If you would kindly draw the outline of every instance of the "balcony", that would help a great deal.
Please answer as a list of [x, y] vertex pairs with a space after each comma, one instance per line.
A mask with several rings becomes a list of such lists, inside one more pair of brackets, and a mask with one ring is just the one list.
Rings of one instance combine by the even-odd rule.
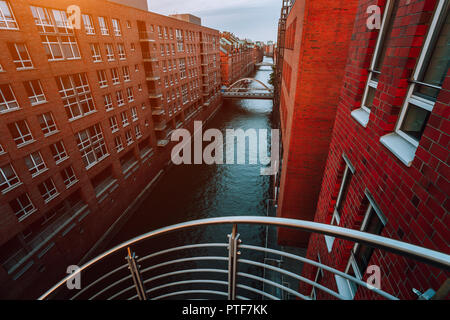
[[165, 110], [161, 108], [156, 108], [152, 110], [152, 115], [154, 116], [158, 116], [165, 115]]
[[[365, 296], [370, 295], [380, 299], [398, 300], [395, 288], [388, 292], [369, 284], [361, 278], [339, 270], [320, 261], [306, 258], [304, 253], [298, 251], [286, 250], [276, 245], [276, 231], [279, 227], [299, 230], [310, 233], [332, 236], [349, 242], [352, 246], [357, 243], [381, 250], [381, 256], [396, 255], [409, 260], [413, 264], [419, 261], [443, 270], [450, 270], [450, 255], [396, 240], [360, 231], [324, 224], [301, 220], [260, 216], [228, 216], [190, 221], [157, 229], [120, 244], [88, 262], [43, 294], [39, 299], [80, 299], [161, 300], [175, 297], [189, 299], [204, 298], [236, 300], [249, 300], [264, 299], [279, 300], [285, 298], [315, 300], [319, 291], [326, 297], [350, 301], [360, 291]], [[161, 241], [161, 237], [182, 238], [181, 234], [173, 236], [175, 232], [190, 232], [196, 228], [214, 228], [215, 232], [223, 232], [223, 240], [215, 243], [182, 243], [174, 247], [168, 247], [172, 240]], [[309, 265], [336, 279], [338, 291], [320, 284], [318, 278], [308, 279], [300, 274], [305, 265]], [[248, 244], [245, 234], [240, 235], [237, 231], [255, 227], [266, 231], [265, 245]], [[82, 289], [74, 293], [68, 290], [66, 284], [82, 271], [84, 279], [91, 279], [90, 282], [85, 282]], [[341, 290], [339, 284], [355, 290], [353, 295]], [[312, 289], [310, 294], [297, 289], [305, 284]], [[160, 140], [157, 146], [165, 146], [169, 142]], [[132, 248], [138, 248], [139, 252], [134, 253]], [[123, 256], [127, 260], [123, 264]]]
[[155, 122], [154, 125], [154, 130], [157, 131], [164, 131], [167, 127], [167, 125], [165, 121], [161, 121], [163, 122]]
[[162, 96], [162, 94], [160, 90], [149, 90], [149, 99], [160, 99]]
[[153, 32], [143, 31], [139, 31], [139, 40], [142, 42], [153, 42], [155, 41], [154, 37], [154, 33]]
[[159, 60], [149, 52], [142, 52], [143, 61], [146, 62], [158, 62]]

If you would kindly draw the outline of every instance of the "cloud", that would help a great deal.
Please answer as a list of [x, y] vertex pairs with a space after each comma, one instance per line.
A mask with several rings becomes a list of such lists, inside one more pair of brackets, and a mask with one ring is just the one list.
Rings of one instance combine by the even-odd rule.
[[260, 40], [265, 41], [272, 40], [276, 40], [277, 24], [280, 12], [281, 4], [279, 0], [190, 0], [149, 0], [149, 9], [160, 14], [191, 13], [202, 18], [202, 24], [223, 31], [230, 31], [242, 38], [249, 38], [253, 40]]

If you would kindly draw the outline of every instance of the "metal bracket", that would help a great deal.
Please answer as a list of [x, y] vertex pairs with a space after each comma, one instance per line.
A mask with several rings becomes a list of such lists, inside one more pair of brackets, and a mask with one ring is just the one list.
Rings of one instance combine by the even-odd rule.
[[139, 300], [148, 300], [145, 289], [140, 272], [140, 270], [139, 266], [136, 262], [136, 257], [135, 253], [130, 251], [132, 250], [128, 246], [127, 250], [128, 254], [126, 258], [128, 262], [129, 269], [132, 276], [133, 282], [136, 289]]
[[242, 242], [239, 238], [241, 236], [237, 232], [237, 225], [233, 223], [232, 232], [228, 237], [229, 239], [229, 244], [228, 248], [229, 252], [228, 267], [228, 300], [236, 300], [236, 289], [237, 267], [237, 256], [240, 255], [240, 251], [238, 251], [239, 244]]

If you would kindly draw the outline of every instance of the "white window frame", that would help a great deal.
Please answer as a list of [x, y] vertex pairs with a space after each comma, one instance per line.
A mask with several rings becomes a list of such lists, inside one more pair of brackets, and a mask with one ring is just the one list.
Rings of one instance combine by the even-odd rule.
[[110, 111], [114, 109], [111, 95], [108, 93], [103, 96], [103, 98], [105, 109], [106, 111]]
[[[15, 138], [13, 136], [13, 139], [18, 147], [20, 147], [24, 145], [26, 145], [35, 141], [33, 137], [27, 122], [26, 120], [25, 120], [20, 120], [13, 123], [17, 132], [19, 136]], [[24, 124], [28, 132], [22, 132], [19, 126], [18, 127], [18, 122], [22, 122], [23, 121]], [[18, 143], [16, 142], [21, 141], [23, 142]]]
[[95, 35], [95, 28], [92, 17], [90, 15], [86, 14], [82, 14], [82, 17], [84, 25], [85, 30], [87, 35]]
[[127, 96], [128, 102], [133, 102], [135, 100], [134, 95], [133, 89], [132, 87], [128, 87], [127, 90]]
[[119, 135], [115, 137], [115, 144], [116, 152], [119, 153], [123, 150], [124, 150], [124, 149], [121, 137], [120, 135]]
[[112, 70], [110, 71], [113, 85], [117, 85], [120, 84], [120, 77], [119, 72], [117, 68], [113, 68], [109, 70]]
[[[81, 60], [81, 55], [76, 38], [72, 35], [63, 36], [55, 35], [48, 36], [46, 35], [41, 35], [41, 41], [43, 45], [46, 50], [48, 61], [74, 60]], [[59, 50], [60, 56], [55, 54], [54, 50], [56, 46]], [[67, 52], [63, 49], [68, 47], [71, 56], [67, 56]], [[51, 41], [49, 37], [55, 38], [57, 41]], [[50, 55], [47, 54], [50, 53]]]
[[61, 175], [63, 179], [63, 180], [67, 190], [68, 189], [78, 182], [78, 180], [72, 166], [68, 166], [68, 167], [64, 169], [61, 171]]
[[94, 63], [102, 62], [102, 58], [100, 48], [98, 43], [90, 43], [91, 55]]
[[131, 81], [131, 77], [130, 73], [129, 68], [128, 66], [123, 66], [122, 69], [124, 82], [128, 82]]
[[[37, 151], [32, 153], [27, 156], [31, 161], [31, 167], [27, 167], [32, 176], [32, 178], [34, 178], [47, 171], [48, 169], [40, 151]], [[35, 156], [37, 156], [38, 160], [36, 160]]]
[[119, 107], [123, 106], [125, 105], [125, 101], [123, 97], [123, 93], [120, 89], [119, 91], [116, 91], [116, 98], [118, 106]]
[[122, 113], [121, 111], [120, 118], [121, 116], [122, 127], [126, 127], [130, 124], [127, 113], [128, 112], [124, 111]]
[[[65, 148], [64, 144], [62, 140], [59, 141], [51, 145], [50, 147], [52, 154], [53, 157], [56, 164], [59, 164], [68, 159], [69, 157]], [[53, 150], [52, 151], [52, 146], [55, 149]]]
[[[80, 153], [81, 153], [84, 164], [87, 170], [92, 167], [104, 159], [109, 155], [100, 124], [98, 123], [86, 129], [79, 132], [75, 135]], [[94, 134], [91, 134], [90, 130], [94, 131]]]
[[410, 143], [416, 148], [419, 146], [419, 142], [402, 131], [400, 129], [410, 104], [421, 108], [431, 113], [436, 102], [414, 95], [414, 92], [417, 85], [416, 81], [419, 81], [419, 78], [424, 67], [424, 63], [428, 54], [430, 53], [432, 41], [438, 30], [438, 23], [442, 16], [446, 11], [448, 15], [448, 5], [445, 7], [445, 0], [437, 0], [439, 1], [433, 16], [421, 53], [412, 78], [413, 82], [410, 84], [406, 98], [401, 110], [395, 129], [395, 133], [396, 133]]
[[98, 19], [98, 21], [100, 29], [100, 33], [105, 36], [109, 35], [109, 30], [106, 19], [105, 17], [99, 16]]
[[[46, 8], [39, 7], [35, 6], [30, 6], [36, 26], [38, 27], [39, 32], [44, 33], [55, 33], [56, 31], [53, 19], [53, 16], [50, 14], [48, 9]], [[37, 16], [35, 17], [34, 15], [36, 12]]]
[[138, 120], [138, 116], [137, 109], [136, 107], [132, 107], [131, 109], [132, 121], [134, 122]]
[[115, 61], [115, 55], [113, 45], [110, 43], [106, 43], [105, 45], [106, 51], [107, 61], [110, 62]]
[[[2, 191], [3, 195], [17, 187], [22, 184], [22, 183], [13, 166], [10, 162], [0, 168], [0, 177], [4, 180], [3, 183], [0, 183], [0, 187], [2, 187], [6, 186]], [[3, 168], [7, 167], [8, 165], [9, 167], [14, 176], [10, 176], [8, 177], [5, 173]]]
[[105, 70], [97, 70], [97, 75], [99, 87], [102, 88], [108, 87], [108, 82]]
[[0, 9], [0, 29], [15, 30], [19, 30], [18, 24], [13, 11], [9, 2], [10, 1], [0, 1], [5, 3], [9, 12], [11, 18], [7, 18], [4, 11]]
[[140, 128], [139, 124], [135, 126], [135, 133], [136, 139], [140, 139], [143, 136]]
[[120, 130], [119, 129], [119, 128], [116, 116], [113, 116], [109, 118], [109, 121], [111, 132], [114, 133]]
[[126, 60], [126, 54], [125, 47], [123, 43], [119, 43], [117, 44], [118, 50], [118, 54], [119, 60]]
[[123, 34], [121, 34], [121, 29], [119, 20], [115, 18], [112, 18], [112, 20], [113, 32], [115, 36], [119, 37]]
[[[30, 87], [28, 88], [32, 91], [32, 95], [28, 97], [32, 106], [34, 106], [45, 103], [47, 102], [45, 94], [43, 88], [39, 79], [37, 80], [32, 80], [24, 82], [24, 85]], [[36, 82], [39, 87], [40, 88], [35, 88], [35, 87], [32, 82]], [[40, 93], [37, 92], [37, 89], [39, 89]]]
[[[21, 209], [17, 212], [14, 212], [19, 221], [20, 222], [27, 218], [29, 216], [37, 210], [32, 202], [29, 197], [27, 193], [25, 193], [20, 196], [13, 200], [13, 201], [17, 202], [17, 203]], [[22, 203], [23, 202], [19, 198], [23, 196], [26, 196], [26, 200], [28, 201], [28, 204]]]
[[[0, 98], [5, 102], [0, 102], [0, 114], [3, 113], [20, 109], [20, 105], [19, 105], [16, 97], [12, 88], [10, 84], [3, 84], [5, 85], [0, 85], [9, 89], [10, 93], [14, 99], [15, 100], [6, 100], [6, 96], [0, 86]], [[1, 109], [4, 108], [4, 110]]]
[[[56, 198], [59, 194], [59, 193], [51, 177], [38, 185], [38, 188], [43, 198], [45, 203], [49, 203], [52, 200]], [[41, 192], [40, 187], [42, 185], [45, 190], [45, 192], [43, 193]], [[47, 183], [52, 183], [50, 184]]]
[[[16, 67], [16, 70], [22, 70], [33, 69], [34, 67], [29, 51], [26, 44], [24, 43], [11, 43], [18, 57], [17, 61], [13, 59], [13, 61]], [[19, 45], [23, 46], [25, 50], [27, 57], [23, 57], [19, 49], [18, 50], [18, 45]]]
[[56, 122], [51, 112], [47, 112], [39, 115], [38, 118], [41, 129], [44, 134], [45, 138], [56, 133], [59, 132], [57, 127]]
[[133, 137], [131, 131], [132, 130], [127, 130], [125, 133], [126, 140], [127, 146], [128, 146], [134, 143]]

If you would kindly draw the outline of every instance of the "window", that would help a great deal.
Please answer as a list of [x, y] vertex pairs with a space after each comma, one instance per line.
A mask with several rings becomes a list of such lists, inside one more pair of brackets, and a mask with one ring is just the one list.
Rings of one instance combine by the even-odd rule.
[[127, 94], [128, 102], [133, 102], [134, 100], [134, 95], [133, 90], [130, 86], [128, 89], [127, 87]]
[[[353, 166], [348, 159], [344, 153], [343, 158], [345, 164], [343, 172], [341, 177], [337, 177], [340, 181], [339, 186], [339, 190], [334, 207], [331, 221], [330, 225], [339, 225], [341, 216], [341, 210], [345, 201], [352, 176], [355, 171]], [[328, 248], [328, 251], [331, 252], [333, 243], [335, 238], [330, 236], [325, 236], [326, 243]]]
[[58, 130], [52, 114], [51, 112], [47, 112], [38, 116], [38, 119], [41, 129], [45, 136], [47, 136], [56, 133]]
[[74, 171], [71, 165], [65, 169], [61, 171], [61, 176], [67, 189], [74, 185], [78, 180], [77, 179]]
[[124, 45], [121, 43], [120, 43], [116, 46], [118, 46], [118, 55], [120, 60], [124, 60], [126, 59], [126, 55]]
[[53, 16], [57, 30], [58, 33], [65, 34], [73, 34], [73, 30], [72, 25], [69, 21], [67, 17], [67, 15], [65, 11], [58, 10], [52, 9]]
[[126, 22], [126, 24], [128, 29], [131, 29], [132, 25], [131, 27], [131, 23], [128, 19]]
[[449, 3], [444, 1], [439, 1], [424, 47], [417, 66], [413, 76], [413, 83], [410, 87], [409, 93], [399, 119], [396, 129], [398, 134], [417, 147], [424, 131], [429, 117], [432, 111], [450, 65], [450, 16], [448, 12]]
[[136, 107], [132, 107], [131, 110], [132, 117], [132, 121], [134, 122], [138, 120], [138, 115]]
[[38, 185], [38, 190], [40, 191], [41, 195], [46, 203], [50, 202], [54, 198], [59, 195], [59, 194], [54, 184], [53, 180], [50, 178]]
[[135, 133], [136, 139], [138, 139], [142, 137], [142, 135], [141, 130], [139, 125], [136, 125], [135, 128]]
[[89, 84], [87, 78], [86, 73], [81, 73], [79, 74], [69, 75], [57, 77], [56, 79], [59, 91], [65, 107], [67, 116], [68, 116], [69, 120], [74, 120], [85, 116], [95, 111], [95, 107], [90, 90]]
[[[28, 95], [30, 102], [32, 106], [40, 104], [46, 102], [46, 99], [40, 80], [34, 80], [30, 81], [24, 82], [24, 86]], [[1, 107], [0, 105], [0, 109], [1, 111]]]
[[114, 117], [110, 117], [109, 120], [110, 126], [112, 133], [117, 132], [119, 129], [116, 116], [112, 116]]
[[58, 164], [69, 158], [69, 157], [65, 149], [64, 145], [62, 141], [58, 141], [57, 143], [50, 145], [50, 149], [56, 164]]
[[105, 44], [105, 46], [107, 54], [107, 60], [110, 61], [114, 61], [115, 59], [114, 52], [112, 44]]
[[118, 153], [124, 149], [122, 142], [121, 136], [116, 136], [115, 139], [115, 146], [117, 153]]
[[85, 130], [78, 132], [75, 136], [85, 167], [89, 168], [104, 159], [108, 155], [106, 146], [100, 124], [95, 124], [95, 125]]
[[106, 21], [104, 17], [98, 17], [99, 24], [100, 28], [100, 31], [102, 35], [109, 35], [109, 30]]
[[12, 90], [11, 86], [8, 84], [0, 84], [0, 113], [12, 110], [16, 110], [20, 108], [13, 91]]
[[0, 29], [9, 29], [16, 30], [18, 29], [18, 25], [16, 21], [12, 10], [9, 1], [0, 1]]
[[117, 103], [119, 107], [124, 105], [125, 104], [122, 91], [117, 91], [116, 93], [116, 97]]
[[29, 129], [27, 122], [25, 120], [21, 120], [10, 124], [8, 124], [8, 128], [17, 146], [21, 146], [23, 145], [34, 141], [33, 137]]
[[1, 167], [0, 168], [0, 193], [1, 191], [3, 195], [4, 194], [9, 191], [21, 184], [21, 182], [14, 169], [12, 165], [8, 164]]
[[86, 29], [86, 34], [91, 35], [95, 34], [95, 29], [92, 18], [90, 15], [84, 14], [83, 13], [82, 18], [84, 23], [85, 31]]
[[30, 6], [35, 22], [39, 32], [44, 33], [54, 33], [56, 30], [52, 19], [51, 16], [46, 8], [37, 7], [33, 6]]
[[164, 46], [165, 45], [161, 44], [161, 56], [164, 56], [165, 52]]
[[10, 53], [12, 57], [17, 70], [31, 69], [33, 68], [33, 64], [26, 45], [23, 43], [8, 43], [8, 48]]
[[28, 194], [25, 193], [9, 203], [11, 208], [15, 214], [19, 221], [22, 221], [34, 212], [36, 211], [36, 209], [30, 199], [28, 195]]
[[97, 74], [99, 86], [102, 88], [106, 87], [108, 86], [106, 74], [105, 70], [97, 70]]
[[121, 113], [122, 126], [125, 127], [129, 125], [129, 121], [128, 119], [127, 112], [125, 111]]
[[113, 109], [113, 105], [111, 95], [109, 94], [107, 94], [103, 96], [104, 102], [104, 104], [106, 111], [109, 111]]
[[46, 171], [47, 171], [47, 168], [45, 163], [40, 152], [34, 152], [25, 158], [25, 162], [33, 178]]
[[131, 51], [135, 51], [135, 44], [133, 43], [130, 44], [130, 49]]
[[98, 44], [96, 43], [91, 43], [90, 45], [91, 53], [93, 60], [93, 62], [101, 62], [102, 60], [100, 49]]
[[[346, 268], [345, 272], [361, 280], [366, 271], [374, 251], [374, 248], [363, 244], [355, 243], [350, 255], [349, 262]], [[373, 234], [380, 235], [387, 222], [386, 218], [380, 210], [367, 190], [365, 191], [369, 204], [363, 221], [361, 227], [361, 231]], [[358, 285], [351, 281], [347, 280], [352, 299], [355, 295], [358, 287]]]
[[135, 66], [135, 72], [138, 72], [139, 70], [139, 66], [137, 63]]
[[113, 84], [114, 85], [120, 84], [120, 82], [119, 73], [117, 68], [112, 68], [111, 71], [111, 76]]
[[123, 78], [125, 83], [126, 82], [131, 81], [129, 67], [127, 66], [123, 66], [122, 68], [123, 74]]
[[114, 19], [113, 17], [112, 21], [113, 31], [115, 36], [121, 36], [121, 31], [120, 24], [118, 19]]
[[131, 130], [127, 130], [125, 133], [125, 134], [127, 145], [131, 145], [134, 142], [133, 139], [132, 135]]

